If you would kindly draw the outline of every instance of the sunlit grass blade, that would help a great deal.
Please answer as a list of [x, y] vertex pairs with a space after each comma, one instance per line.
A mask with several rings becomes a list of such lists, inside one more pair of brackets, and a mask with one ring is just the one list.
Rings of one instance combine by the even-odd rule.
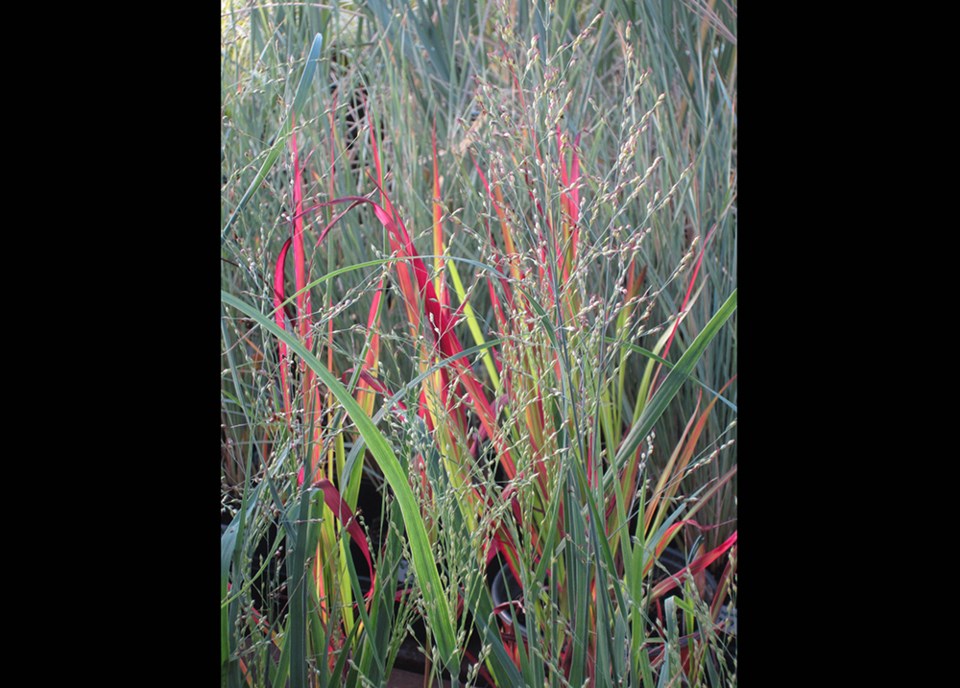
[[[463, 308], [463, 314], [476, 344], [482, 345], [485, 341], [476, 313], [467, 299], [467, 295], [460, 277], [455, 261], [448, 261], [446, 265], [451, 277], [456, 294]], [[489, 350], [485, 350], [482, 355], [483, 362], [489, 374], [495, 390], [500, 389], [500, 381], [493, 358]]]
[[367, 322], [367, 331], [369, 335], [369, 342], [367, 350], [364, 356], [364, 361], [360, 379], [357, 384], [358, 388], [356, 398], [361, 407], [367, 415], [373, 416], [374, 397], [368, 378], [376, 378], [378, 368], [380, 352], [380, 337], [379, 328], [380, 308], [382, 299], [384, 283], [384, 277], [381, 277], [375, 291]]
[[445, 294], [445, 282], [443, 278], [444, 260], [443, 262], [444, 245], [442, 221], [443, 215], [443, 207], [441, 203], [441, 192], [439, 170], [437, 156], [436, 131], [436, 122], [434, 121], [431, 133], [431, 140], [433, 171], [432, 179], [433, 183], [433, 196], [431, 205], [433, 217], [433, 242], [434, 264], [434, 287], [441, 304], [447, 305]]

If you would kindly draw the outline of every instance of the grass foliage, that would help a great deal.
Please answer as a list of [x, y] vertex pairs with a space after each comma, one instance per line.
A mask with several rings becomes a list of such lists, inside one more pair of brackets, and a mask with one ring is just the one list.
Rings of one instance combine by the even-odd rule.
[[[222, 1], [221, 451], [221, 661], [224, 686], [385, 686], [404, 639], [417, 637], [430, 684], [518, 686], [736, 686], [737, 427], [736, 6], [726, 0], [609, 0], [281, 3]], [[490, 578], [502, 567], [522, 591], [513, 602], [493, 599]], [[668, 551], [684, 560], [668, 570]]]

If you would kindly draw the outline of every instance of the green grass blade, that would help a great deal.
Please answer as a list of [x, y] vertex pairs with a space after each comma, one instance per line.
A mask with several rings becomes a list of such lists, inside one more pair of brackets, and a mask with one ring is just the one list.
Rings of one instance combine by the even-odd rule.
[[694, 340], [664, 381], [631, 429], [617, 453], [614, 462], [616, 469], [607, 475], [608, 479], [619, 472], [629, 457], [633, 454], [664, 412], [685, 381], [692, 373], [696, 364], [709, 344], [736, 309], [737, 292], [735, 288], [732, 293]]
[[658, 688], [663, 688], [679, 683], [676, 681], [671, 682], [675, 675], [681, 671], [680, 667], [676, 666], [676, 660], [680, 652], [680, 640], [676, 610], [676, 597], [669, 597], [664, 602], [664, 613], [667, 625], [667, 641], [665, 645], [665, 653], [658, 684]]
[[[221, 610], [220, 622], [221, 628], [221, 661], [222, 671], [226, 671], [228, 663], [230, 651], [229, 646], [229, 613], [227, 605], [222, 605]], [[225, 599], [227, 595], [227, 581], [226, 577], [221, 577], [221, 585], [220, 587], [221, 599]]]
[[[307, 632], [309, 620], [307, 587], [309, 583], [306, 560], [310, 546], [316, 540], [308, 541], [309, 519], [309, 495], [305, 490], [300, 496], [299, 503], [291, 506], [290, 511], [296, 510], [297, 537], [289, 552], [290, 562], [288, 570], [288, 588], [290, 592], [288, 634], [288, 641], [290, 645], [291, 679], [292, 688], [307, 688]], [[305, 455], [304, 462], [309, 460]]]
[[[458, 298], [464, 307], [464, 313], [468, 326], [476, 344], [482, 345], [485, 341], [475, 313], [467, 298], [465, 290], [454, 262], [449, 262], [447, 266]], [[491, 355], [486, 349], [481, 357], [489, 374], [495, 390], [500, 391], [500, 381]]]

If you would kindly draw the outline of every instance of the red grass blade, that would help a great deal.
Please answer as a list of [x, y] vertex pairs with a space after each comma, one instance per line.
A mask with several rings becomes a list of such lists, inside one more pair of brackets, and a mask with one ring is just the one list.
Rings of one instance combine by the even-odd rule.
[[342, 499], [338, 490], [328, 479], [322, 478], [315, 482], [313, 486], [323, 490], [325, 503], [340, 523], [345, 527], [351, 538], [360, 548], [368, 566], [368, 570], [371, 578], [371, 586], [365, 595], [365, 599], [369, 602], [372, 597], [375, 585], [376, 573], [373, 567], [368, 544], [364, 533], [349, 506]]
[[[308, 349], [312, 348], [312, 337], [310, 325], [310, 297], [306, 285], [308, 281], [303, 236], [303, 224], [302, 169], [299, 162], [299, 155], [296, 132], [290, 138], [294, 166], [293, 177], [294, 222], [293, 235], [294, 261], [297, 296], [297, 314], [299, 335], [304, 341]], [[306, 364], [302, 363], [303, 369], [306, 370]], [[295, 120], [291, 124], [295, 128]]]
[[683, 574], [688, 573], [692, 575], [696, 575], [704, 570], [725, 553], [737, 542], [737, 531], [734, 531], [732, 535], [721, 545], [708, 553], [698, 557], [687, 566], [655, 586], [651, 594], [651, 599], [657, 599], [679, 585], [680, 578]]
[[[285, 270], [284, 266], [287, 253], [293, 240], [289, 237], [283, 245], [279, 254], [276, 265], [274, 279], [274, 299], [275, 319], [278, 327], [285, 329], [284, 309], [280, 305], [285, 301], [284, 284]], [[292, 422], [290, 391], [288, 378], [289, 369], [287, 345], [281, 340], [279, 344], [280, 372], [284, 412], [288, 425]]]

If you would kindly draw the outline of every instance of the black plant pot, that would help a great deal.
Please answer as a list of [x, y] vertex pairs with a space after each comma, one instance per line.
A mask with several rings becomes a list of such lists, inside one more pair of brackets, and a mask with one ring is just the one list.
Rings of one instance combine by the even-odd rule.
[[[518, 636], [526, 639], [527, 631], [525, 625], [525, 615], [521, 604], [509, 604], [510, 602], [522, 602], [522, 587], [508, 567], [504, 565], [497, 570], [491, 583], [491, 593], [495, 608], [500, 608], [498, 614], [502, 622], [502, 625], [508, 636], [512, 634], [514, 638]], [[514, 616], [516, 620], [516, 625], [514, 629]]]

